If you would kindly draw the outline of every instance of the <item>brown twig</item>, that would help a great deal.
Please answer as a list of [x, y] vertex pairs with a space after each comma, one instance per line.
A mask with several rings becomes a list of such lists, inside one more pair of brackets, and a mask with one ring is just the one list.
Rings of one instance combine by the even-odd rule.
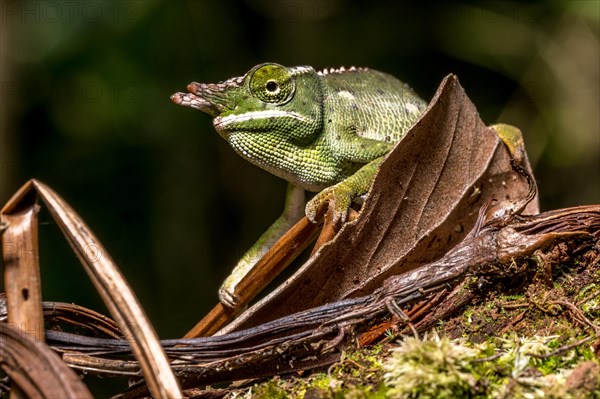
[[572, 303], [568, 301], [560, 300], [556, 300], [551, 302], [552, 304], [556, 304], [564, 306], [568, 308], [575, 321], [576, 321], [583, 325], [586, 325], [592, 328], [597, 334], [600, 333], [600, 327], [590, 321], [577, 306]]
[[594, 292], [591, 294], [582, 299], [575, 304], [576, 306], [580, 306], [586, 303], [587, 302], [592, 300], [599, 296], [600, 296], [600, 290], [596, 291], [598, 292]]
[[507, 324], [500, 330], [499, 334], [501, 335], [505, 333], [511, 328], [513, 327], [523, 319], [528, 310], [529, 309], [526, 309], [509, 320]]
[[526, 353], [526, 355], [536, 358], [542, 359], [546, 359], [553, 356], [560, 355], [585, 343], [593, 339], [598, 337], [598, 334], [593, 336], [589, 336], [583, 339], [577, 341], [571, 344], [565, 345], [558, 348], [551, 352], [544, 354]]
[[193, 338], [212, 335], [218, 331], [236, 316], [257, 295], [299, 255], [316, 237], [320, 225], [312, 223], [305, 216], [276, 241], [266, 254], [260, 259], [256, 265], [235, 287], [235, 294], [238, 300], [236, 309], [228, 308], [219, 303], [183, 337], [186, 338]]

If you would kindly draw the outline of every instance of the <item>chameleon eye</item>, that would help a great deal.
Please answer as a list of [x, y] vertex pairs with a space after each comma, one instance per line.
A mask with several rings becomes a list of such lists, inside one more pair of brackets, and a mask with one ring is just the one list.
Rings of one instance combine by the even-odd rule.
[[248, 86], [251, 93], [263, 102], [281, 104], [285, 103], [291, 99], [295, 90], [295, 83], [293, 78], [285, 67], [277, 64], [263, 64], [256, 67], [249, 74], [249, 81]]
[[265, 86], [266, 90], [270, 93], [275, 93], [278, 91], [279, 87], [278, 83], [273, 80], [269, 80], [266, 84]]

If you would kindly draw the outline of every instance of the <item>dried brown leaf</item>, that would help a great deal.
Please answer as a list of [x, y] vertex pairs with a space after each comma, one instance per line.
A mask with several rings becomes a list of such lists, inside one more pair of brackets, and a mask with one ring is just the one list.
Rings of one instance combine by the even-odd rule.
[[38, 214], [40, 209], [35, 200], [35, 194], [30, 192], [32, 184], [28, 183], [16, 193], [12, 200], [0, 210], [0, 221], [7, 226], [2, 234], [2, 246], [4, 273], [4, 286], [5, 290], [9, 323], [18, 327], [22, 330], [34, 335], [37, 340], [44, 341], [41, 285], [38, 246]]
[[[445, 78], [425, 113], [382, 164], [366, 202], [357, 221], [346, 225], [332, 242], [325, 246], [288, 280], [265, 298], [242, 314], [221, 333], [257, 325], [282, 316], [344, 298], [362, 295], [372, 292], [389, 276], [406, 272], [438, 259], [463, 239], [476, 221], [479, 209], [491, 197], [501, 200], [523, 198], [529, 190], [528, 183], [511, 168], [509, 152], [494, 130], [481, 121], [475, 107], [466, 95], [455, 76], [451, 75]], [[538, 213], [537, 201], [532, 201], [525, 213]], [[531, 170], [524, 155], [523, 166]]]
[[[41, 197], [77, 256], [85, 270], [131, 346], [132, 351], [139, 362], [147, 384], [155, 397], [181, 397], [181, 392], [177, 380], [172, 371], [168, 360], [153, 328], [129, 285], [114, 262], [91, 231], [79, 216], [62, 198], [46, 185], [36, 180], [31, 180], [22, 187], [2, 210], [2, 221], [8, 224], [3, 233], [3, 260], [9, 266], [14, 265], [19, 273], [25, 273], [22, 279], [27, 279], [30, 274], [35, 276], [37, 265], [37, 219], [32, 219], [31, 214], [37, 214], [36, 196]], [[26, 263], [23, 256], [15, 255], [5, 249], [9, 239], [12, 245], [27, 245], [26, 249], [36, 254], [32, 267], [25, 269]], [[12, 316], [10, 288], [13, 280], [7, 280], [8, 321], [12, 322]], [[43, 329], [41, 295], [40, 293], [36, 303], [39, 320], [38, 328]], [[27, 212], [19, 214], [22, 209]], [[15, 294], [23, 295], [22, 291]], [[22, 222], [32, 220], [26, 224]]]
[[44, 343], [30, 336], [21, 329], [11, 327], [8, 323], [0, 322], [0, 360], [3, 369], [16, 385], [25, 398], [79, 398], [83, 399], [92, 398], [91, 394], [75, 372], [66, 365], [57, 354]]

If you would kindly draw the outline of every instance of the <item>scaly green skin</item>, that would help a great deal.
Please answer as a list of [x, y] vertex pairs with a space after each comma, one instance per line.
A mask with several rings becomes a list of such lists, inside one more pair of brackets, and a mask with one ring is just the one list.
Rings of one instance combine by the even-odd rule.
[[290, 182], [285, 212], [240, 261], [220, 291], [221, 302], [229, 306], [235, 306], [235, 286], [278, 237], [302, 216], [298, 202], [303, 200], [300, 189], [319, 193], [306, 204], [305, 214], [313, 222], [321, 217], [326, 203], [334, 203], [334, 222], [344, 222], [353, 198], [366, 194], [379, 165], [386, 155], [425, 110], [427, 104], [405, 84], [390, 75], [373, 70], [359, 68], [323, 70], [319, 72], [308, 66], [286, 67], [271, 63], [259, 64], [242, 77], [237, 77], [215, 84], [189, 83], [187, 93], [176, 93], [171, 98], [175, 103], [198, 109], [211, 115], [215, 129], [244, 158], [262, 168]]

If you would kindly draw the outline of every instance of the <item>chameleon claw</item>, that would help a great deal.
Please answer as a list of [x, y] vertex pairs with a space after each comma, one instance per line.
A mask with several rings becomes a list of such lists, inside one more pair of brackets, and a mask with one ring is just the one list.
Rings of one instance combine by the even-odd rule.
[[335, 226], [343, 225], [347, 220], [348, 214], [348, 210], [351, 204], [352, 200], [351, 196], [341, 187], [335, 185], [325, 189], [319, 193], [307, 203], [305, 212], [307, 217], [311, 222], [315, 223], [321, 220], [328, 208], [327, 204], [332, 204], [334, 205], [329, 207], [333, 213], [332, 216], [332, 221]]
[[323, 202], [311, 200], [306, 204], [305, 214], [311, 223], [318, 223], [324, 216], [327, 209], [327, 202]]

